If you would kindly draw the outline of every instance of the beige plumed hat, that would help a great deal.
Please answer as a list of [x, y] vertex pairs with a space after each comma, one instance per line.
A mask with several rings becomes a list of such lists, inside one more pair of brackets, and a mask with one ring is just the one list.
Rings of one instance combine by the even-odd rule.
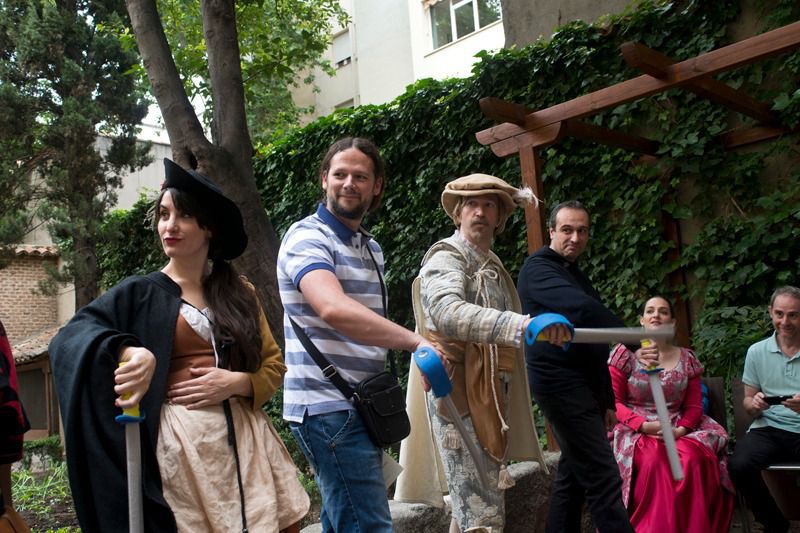
[[447, 183], [441, 197], [441, 202], [444, 209], [457, 226], [459, 224], [455, 210], [460, 197], [476, 196], [488, 194], [495, 194], [501, 200], [503, 209], [500, 214], [500, 222], [496, 234], [503, 231], [508, 218], [516, 207], [522, 207], [533, 202], [538, 208], [538, 200], [529, 187], [517, 188], [513, 187], [503, 180], [494, 176], [476, 173], [461, 177]]

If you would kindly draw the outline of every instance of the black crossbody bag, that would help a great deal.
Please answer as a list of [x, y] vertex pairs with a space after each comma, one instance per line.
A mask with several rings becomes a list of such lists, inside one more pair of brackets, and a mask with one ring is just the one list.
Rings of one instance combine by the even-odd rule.
[[[292, 326], [298, 339], [321, 370], [323, 375], [333, 383], [336, 387], [348, 400], [352, 399], [354, 406], [361, 417], [374, 444], [382, 448], [396, 443], [407, 437], [410, 432], [410, 423], [406, 410], [405, 395], [398, 381], [394, 358], [389, 352], [390, 372], [384, 371], [361, 381], [353, 387], [339, 374], [337, 369], [317, 348], [302, 329], [289, 317]], [[367, 244], [367, 249], [375, 265], [380, 282], [383, 304], [383, 315], [386, 316], [387, 299], [385, 285], [372, 252]]]

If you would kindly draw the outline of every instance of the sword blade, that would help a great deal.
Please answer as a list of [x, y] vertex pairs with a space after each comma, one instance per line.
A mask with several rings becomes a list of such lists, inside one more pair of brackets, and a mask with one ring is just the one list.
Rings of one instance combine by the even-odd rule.
[[663, 340], [671, 340], [674, 336], [674, 326], [668, 325], [656, 329], [634, 328], [575, 328], [572, 343], [597, 343], [601, 344], [622, 343], [640, 343], [642, 339]]
[[125, 426], [126, 448], [127, 467], [128, 501], [130, 533], [144, 533], [143, 522], [142, 488], [141, 481], [141, 453], [139, 423], [127, 423]]
[[488, 491], [491, 487], [483, 457], [480, 453], [470, 437], [458, 411], [449, 395], [440, 398], [454, 425], [461, 435], [462, 440], [473, 459], [481, 485]]
[[675, 481], [681, 481], [684, 477], [677, 450], [671, 424], [661, 383], [659, 373], [654, 372], [648, 374], [648, 378], [662, 431], [662, 437], [665, 444], [668, 459], [672, 475]]

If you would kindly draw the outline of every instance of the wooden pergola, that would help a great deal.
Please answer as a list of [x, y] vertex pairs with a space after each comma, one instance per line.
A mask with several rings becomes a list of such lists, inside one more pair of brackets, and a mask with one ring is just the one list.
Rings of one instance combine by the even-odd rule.
[[[779, 118], [768, 105], [758, 101], [747, 94], [715, 79], [714, 75], [800, 48], [800, 21], [679, 62], [639, 43], [629, 42], [622, 45], [621, 52], [626, 62], [643, 73], [639, 76], [541, 110], [531, 110], [522, 105], [492, 97], [480, 99], [480, 107], [485, 116], [502, 124], [477, 132], [476, 137], [481, 144], [488, 145], [495, 154], [504, 158], [518, 153], [523, 183], [532, 189], [540, 200], [545, 199], [541, 176], [541, 150], [569, 136], [643, 154], [645, 158], [655, 159], [659, 144], [654, 140], [593, 125], [580, 120], [617, 106], [674, 88], [682, 88], [753, 119], [756, 124], [729, 131], [721, 135], [721, 141], [726, 148], [730, 149], [778, 137], [793, 131], [782, 126]], [[528, 205], [525, 212], [529, 253], [548, 243], [544, 209]], [[688, 307], [679, 301], [677, 311], [678, 342], [689, 343]], [[680, 238], [677, 222], [669, 217], [664, 223], [665, 234], [677, 245], [671, 252], [679, 254]], [[671, 284], [680, 280], [672, 278]]]

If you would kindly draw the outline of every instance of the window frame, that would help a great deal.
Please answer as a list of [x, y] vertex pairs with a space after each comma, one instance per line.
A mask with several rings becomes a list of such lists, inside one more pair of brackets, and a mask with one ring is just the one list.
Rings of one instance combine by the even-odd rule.
[[[349, 27], [337, 33], [331, 38], [331, 52], [333, 56], [333, 62], [336, 69], [343, 67], [352, 63], [353, 49], [353, 44]], [[342, 43], [341, 39], [347, 39], [347, 50], [350, 54], [337, 60], [337, 48], [336, 44], [337, 40]]]
[[[427, 17], [428, 17], [430, 32], [429, 41], [433, 51], [438, 50], [477, 32], [486, 27], [502, 20], [502, 13], [500, 12], [497, 19], [482, 26], [481, 24], [478, 4], [479, 0], [441, 0], [429, 7]], [[443, 44], [436, 46], [434, 34], [434, 20], [433, 9], [438, 6], [445, 4], [447, 5], [449, 9], [449, 15], [451, 40]], [[458, 35], [456, 19], [456, 9], [466, 6], [467, 4], [471, 4], [472, 10], [473, 30], [463, 35]]]

